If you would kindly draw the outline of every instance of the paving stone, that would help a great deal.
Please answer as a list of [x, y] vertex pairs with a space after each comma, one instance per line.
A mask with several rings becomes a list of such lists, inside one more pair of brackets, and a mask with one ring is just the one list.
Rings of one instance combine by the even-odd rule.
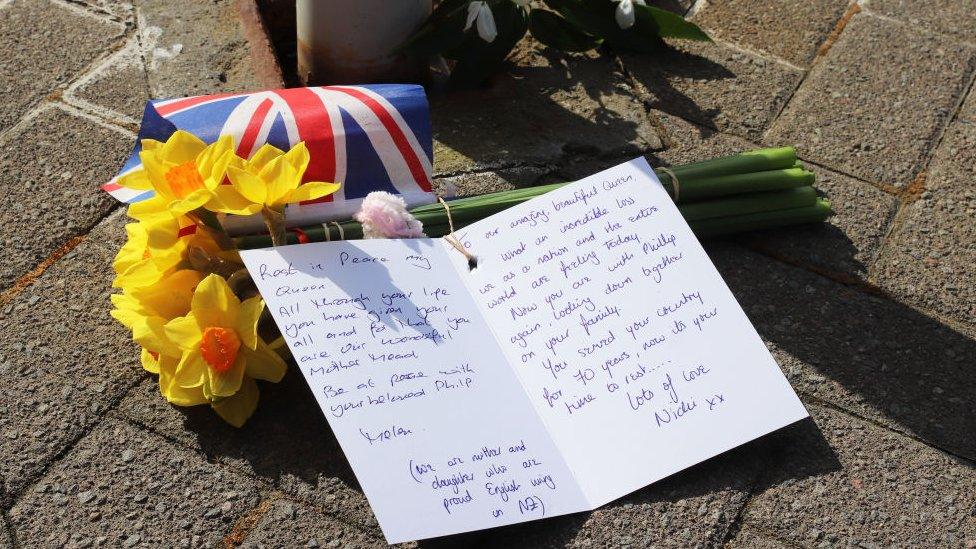
[[40, 471], [93, 424], [135, 381], [141, 370], [137, 353], [124, 329], [110, 317], [109, 288], [112, 275], [110, 254], [99, 240], [109, 240], [102, 227], [98, 227], [86, 240], [51, 267], [28, 288], [8, 302], [0, 304], [0, 320], [6, 328], [0, 342], [0, 459], [0, 507], [22, 491]]
[[172, 546], [214, 547], [232, 530], [236, 521], [257, 505], [260, 498], [257, 481], [208, 462], [197, 453], [175, 445], [156, 435], [144, 432], [124, 422], [108, 418], [81, 441], [22, 497], [10, 511], [11, 522], [22, 547], [35, 547], [71, 544], [79, 548], [91, 543], [109, 547], [147, 547]]
[[815, 189], [829, 201], [835, 214], [823, 223], [780, 228], [748, 233], [736, 238], [767, 253], [791, 262], [826, 271], [849, 280], [867, 281], [870, 267], [877, 257], [884, 239], [896, 214], [899, 202], [896, 198], [866, 183], [815, 165], [807, 164], [807, 168], [816, 173]]
[[6, 517], [0, 514], [0, 549], [14, 549], [13, 541], [7, 524]]
[[388, 547], [384, 540], [364, 533], [360, 530], [321, 513], [306, 505], [294, 501], [278, 500], [262, 517], [240, 546], [244, 549], [253, 549], [293, 547], [318, 547], [370, 548]]
[[725, 545], [725, 549], [790, 549], [791, 546], [787, 545], [769, 537], [764, 536], [751, 528], [743, 527], [736, 536]]
[[965, 120], [972, 122], [976, 122], [976, 94], [971, 89], [968, 96], [963, 104], [959, 114], [959, 118]]
[[130, 23], [134, 22], [135, 17], [134, 8], [131, 2], [124, 0], [72, 0], [88, 6], [91, 11], [106, 15], [121, 22]]
[[929, 31], [948, 35], [970, 42], [976, 42], [976, 14], [969, 3], [951, 0], [869, 0], [867, 6], [870, 11], [897, 19], [909, 23], [911, 27], [925, 29]]
[[528, 164], [539, 165], [555, 162], [576, 155], [610, 156], [660, 147], [660, 142], [642, 104], [616, 68], [613, 60], [596, 54], [565, 54], [544, 48], [526, 39], [510, 57], [513, 66], [496, 77], [488, 88], [439, 95], [430, 97], [434, 142], [435, 174], [452, 175], [462, 172], [491, 170]]
[[976, 50], [953, 39], [917, 32], [901, 24], [859, 13], [852, 18], [838, 40], [823, 59], [817, 63], [766, 137], [766, 143], [795, 143], [802, 156], [816, 160], [869, 181], [905, 186], [911, 183], [920, 170], [969, 83], [976, 60]]
[[72, 237], [85, 232], [118, 204], [98, 187], [115, 174], [132, 145], [132, 139], [119, 131], [109, 129], [55, 107], [45, 110], [15, 133], [6, 135], [2, 144], [5, 154], [0, 157], [0, 185], [5, 190], [0, 197], [0, 240], [4, 247], [4, 263], [0, 270], [0, 288], [5, 288], [52, 253]]
[[[807, 405], [820, 430], [801, 428], [781, 431], [771, 437], [782, 455], [777, 464], [769, 464], [765, 489], [760, 489], [750, 502], [743, 520], [746, 527], [755, 526], [772, 533], [778, 538], [798, 546], [905, 547], [972, 547], [976, 542], [976, 508], [972, 495], [976, 492], [976, 472], [971, 463], [955, 460], [932, 448], [839, 412], [814, 405]], [[835, 459], [840, 467], [830, 472], [822, 472], [823, 461]], [[826, 438], [829, 448], [823, 448], [821, 437]]]
[[248, 91], [264, 89], [262, 83], [257, 79], [251, 66], [249, 46], [243, 34], [236, 2], [232, 0], [215, 0], [208, 2], [189, 0], [135, 0], [141, 42], [147, 62], [148, 76], [152, 96], [158, 98], [182, 97], [228, 91]]
[[904, 300], [976, 327], [976, 271], [972, 268], [976, 261], [976, 191], [973, 186], [976, 169], [976, 124], [958, 123], [952, 126], [932, 161], [926, 180], [926, 189], [918, 200], [906, 206], [897, 230], [888, 240], [875, 270], [876, 282], [886, 290]]
[[131, 124], [138, 124], [141, 120], [145, 105], [150, 98], [147, 77], [137, 40], [132, 40], [126, 47], [112, 56], [69, 88], [65, 95], [69, 102], [80, 103], [82, 108], [87, 107], [111, 119], [115, 119]]
[[32, 0], [20, 0], [0, 10], [0, 51], [7, 52], [0, 61], [0, 90], [5, 98], [0, 104], [0, 130], [12, 125], [32, 106], [87, 67], [123, 35], [124, 26], [92, 15], [86, 15], [83, 10], [71, 9], [55, 3]]
[[[276, 485], [287, 493], [310, 502], [346, 523], [353, 524], [378, 538], [382, 536], [375, 518], [349, 464], [300, 372], [293, 365], [280, 384], [261, 383], [261, 398], [257, 411], [243, 428], [237, 430], [223, 422], [207, 407], [178, 408], [167, 404], [160, 395], [154, 379], [142, 384], [123, 400], [119, 407], [122, 414], [137, 423], [203, 452], [212, 459], [238, 468]], [[289, 418], [284, 425], [281, 418]]]
[[756, 464], [765, 458], [756, 451], [760, 445], [752, 443], [695, 466], [591, 512], [553, 518], [485, 531], [483, 542], [484, 547], [715, 547], [720, 546], [748, 496], [748, 491], [757, 472]]
[[478, 195], [528, 187], [551, 182], [550, 177], [556, 167], [546, 167], [526, 166], [492, 171], [469, 173], [464, 173], [459, 175], [437, 178], [434, 181], [435, 192], [442, 194], [453, 194], [458, 197]]
[[810, 272], [774, 261], [736, 246], [713, 243], [708, 246], [708, 253], [796, 390], [835, 405], [969, 459], [976, 459], [976, 440], [971, 433], [976, 421], [976, 409], [972, 405], [972, 395], [976, 393], [976, 379], [972, 374], [972, 357], [976, 355], [976, 340], [969, 334], [960, 332], [905, 305], [842, 285]]
[[645, 88], [652, 107], [713, 128], [757, 140], [780, 111], [801, 79], [802, 72], [782, 64], [717, 43], [674, 41], [671, 48], [652, 55], [623, 55], [623, 62], [635, 80]]
[[775, 55], [801, 67], [807, 67], [813, 59], [819, 46], [823, 43], [847, 9], [848, 0], [811, 0], [800, 2], [784, 2], [776, 0], [728, 0], [719, 2], [708, 2], [693, 16], [693, 21], [706, 30], [713, 38], [731, 42], [759, 52]]

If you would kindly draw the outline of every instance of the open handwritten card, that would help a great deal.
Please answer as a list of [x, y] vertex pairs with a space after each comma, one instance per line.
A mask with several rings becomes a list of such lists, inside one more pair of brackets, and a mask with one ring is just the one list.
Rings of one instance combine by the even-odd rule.
[[806, 411], [650, 167], [641, 158], [584, 179], [468, 226], [456, 236], [478, 257], [478, 268], [469, 271], [467, 259], [443, 239], [372, 240], [310, 244], [240, 252], [366, 493], [388, 541], [394, 543], [504, 525], [595, 508], [706, 459], [807, 416]]

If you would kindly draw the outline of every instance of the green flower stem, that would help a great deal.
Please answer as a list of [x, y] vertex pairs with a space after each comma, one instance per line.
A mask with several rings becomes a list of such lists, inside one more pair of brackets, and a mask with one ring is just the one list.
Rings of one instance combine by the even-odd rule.
[[215, 213], [206, 209], [201, 207], [187, 213], [187, 215], [197, 226], [206, 232], [222, 250], [234, 250], [234, 243], [220, 222]]
[[270, 208], [266, 206], [261, 211], [262, 217], [268, 229], [272, 246], [281, 246], [287, 244], [286, 235], [286, 228], [284, 208]]
[[[831, 212], [828, 203], [817, 199], [815, 191], [810, 187], [745, 195], [690, 204], [679, 205], [678, 209], [696, 232], [700, 231], [707, 237], [790, 224], [819, 222], [826, 219]], [[340, 230], [333, 224], [329, 224], [326, 229], [322, 224], [300, 229], [308, 240], [314, 242], [340, 239]], [[450, 232], [443, 206], [439, 216], [428, 213], [424, 228], [426, 234], [431, 237], [444, 236]], [[268, 235], [252, 235], [234, 239], [240, 249], [248, 249], [266, 247], [273, 244]], [[353, 240], [362, 238], [362, 226], [353, 220], [340, 223], [346, 240]], [[490, 213], [479, 216], [468, 213], [465, 219], [459, 221], [453, 202], [449, 202], [455, 229], [487, 217]], [[297, 244], [299, 240], [296, 233], [288, 233], [286, 239], [288, 244]], [[776, 212], [790, 212], [782, 214]]]

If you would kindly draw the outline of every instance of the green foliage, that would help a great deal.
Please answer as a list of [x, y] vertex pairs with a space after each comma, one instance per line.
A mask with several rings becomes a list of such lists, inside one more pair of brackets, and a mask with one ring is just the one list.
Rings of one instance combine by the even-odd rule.
[[421, 57], [440, 55], [455, 62], [449, 83], [456, 87], [469, 87], [481, 84], [500, 67], [511, 50], [529, 31], [544, 45], [563, 51], [579, 52], [591, 50], [604, 44], [620, 51], [653, 52], [664, 46], [663, 38], [698, 40], [711, 40], [700, 28], [674, 13], [651, 6], [634, 4], [634, 24], [626, 29], [621, 28], [614, 17], [619, 2], [615, 0], [543, 0], [548, 9], [520, 7], [514, 0], [485, 0], [492, 12], [497, 35], [490, 43], [479, 35], [475, 24], [465, 31], [471, 0], [442, 0], [424, 25], [402, 46], [402, 50]]

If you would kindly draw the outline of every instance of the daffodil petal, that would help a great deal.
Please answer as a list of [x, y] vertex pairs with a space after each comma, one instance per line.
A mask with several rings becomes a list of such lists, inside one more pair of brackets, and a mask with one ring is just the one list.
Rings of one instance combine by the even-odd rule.
[[242, 302], [239, 311], [237, 318], [237, 324], [235, 329], [243, 344], [252, 350], [257, 346], [257, 328], [259, 319], [264, 309], [264, 303], [261, 297], [253, 297]]
[[158, 358], [158, 355], [154, 357], [151, 352], [144, 348], [142, 348], [140, 357], [141, 363], [144, 369], [149, 372], [155, 374], [160, 374], [160, 366]]
[[263, 205], [252, 202], [245, 197], [232, 185], [219, 185], [213, 189], [214, 197], [207, 207], [213, 210], [234, 215], [250, 215], [255, 214], [261, 211]]
[[288, 202], [290, 203], [314, 200], [335, 193], [341, 186], [335, 183], [313, 182], [309, 182], [301, 185], [290, 193], [288, 197]]
[[137, 190], [151, 190], [153, 187], [147, 173], [143, 168], [117, 178], [116, 183], [124, 187]]
[[246, 170], [233, 166], [229, 166], [227, 174], [234, 188], [243, 196], [249, 200], [257, 204], [263, 204], [267, 195], [267, 185], [256, 175]]
[[222, 373], [217, 372], [211, 368], [207, 368], [206, 372], [207, 380], [204, 391], [206, 395], [208, 387], [209, 389], [209, 396], [216, 397], [228, 397], [232, 396], [240, 390], [245, 370], [245, 358], [239, 354], [234, 364], [230, 369]]
[[168, 200], [159, 195], [157, 195], [151, 198], [134, 203], [128, 207], [127, 214], [131, 218], [139, 220], [150, 220], [162, 217], [173, 216], [167, 209]]
[[189, 351], [196, 350], [199, 346], [202, 336], [202, 331], [198, 320], [192, 312], [185, 316], [173, 319], [166, 323], [164, 330], [167, 338], [176, 346], [185, 351]]
[[251, 157], [248, 161], [249, 166], [254, 170], [258, 172], [270, 161], [285, 154], [283, 151], [269, 144], [265, 143]]
[[207, 147], [206, 143], [191, 133], [182, 130], [178, 130], [171, 135], [160, 149], [158, 149], [158, 153], [169, 161], [177, 165], [196, 160], [197, 156]]
[[198, 189], [193, 191], [184, 198], [175, 200], [169, 203], [168, 207], [173, 213], [185, 214], [203, 206], [214, 197], [212, 190], [207, 189]]
[[179, 387], [188, 388], [201, 387], [204, 383], [206, 379], [207, 373], [210, 369], [203, 358], [199, 351], [191, 351], [183, 354], [174, 374], [174, 381]]
[[215, 167], [233, 147], [233, 138], [229, 135], [223, 135], [215, 142], [205, 147], [197, 156], [195, 161], [198, 171], [205, 181], [209, 178]]
[[267, 195], [264, 202], [270, 207], [284, 206], [290, 192], [299, 186], [300, 178], [299, 174], [289, 162], [283, 157], [278, 157], [266, 165], [258, 174], [261, 179], [267, 183]]
[[256, 350], [252, 351], [243, 347], [241, 351], [244, 355], [247, 361], [245, 373], [251, 377], [277, 383], [282, 379], [287, 370], [287, 366], [284, 360], [273, 350], [265, 343], [259, 339]]
[[305, 171], [310, 161], [310, 154], [305, 143], [304, 142], [300, 142], [292, 147], [284, 156], [286, 160], [290, 163], [297, 173], [299, 180]]
[[225, 279], [215, 274], [210, 274], [198, 285], [193, 297], [191, 308], [200, 327], [223, 327], [233, 329], [236, 325], [236, 321], [240, 313], [240, 301], [233, 293]]
[[239, 391], [235, 395], [210, 403], [213, 410], [224, 420], [231, 425], [238, 428], [242, 427], [253, 414], [256, 409], [259, 398], [259, 390], [255, 381], [249, 378], [244, 378]]

